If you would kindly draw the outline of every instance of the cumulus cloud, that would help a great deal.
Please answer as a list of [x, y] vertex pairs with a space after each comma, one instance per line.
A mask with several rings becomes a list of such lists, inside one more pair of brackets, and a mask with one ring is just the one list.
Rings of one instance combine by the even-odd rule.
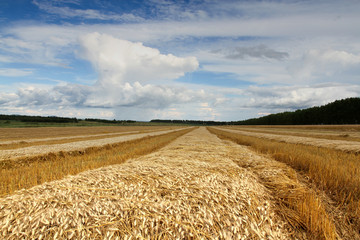
[[0, 93], [0, 106], [25, 107], [32, 108], [30, 107], [63, 108], [75, 107], [82, 108], [117, 108], [132, 107], [156, 109], [160, 109], [165, 108], [177, 103], [185, 103], [198, 101], [207, 97], [204, 91], [196, 91], [183, 88], [147, 84], [142, 86], [138, 81], [133, 84], [128, 83], [120, 85], [113, 89], [100, 88], [95, 86], [90, 86], [70, 84], [63, 86], [58, 86], [50, 88], [34, 87], [31, 86], [27, 87], [19, 88], [16, 93]]
[[13, 93], [1, 93], [0, 91], [0, 106], [5, 106], [11, 103], [12, 103], [18, 99], [18, 98], [17, 94]]
[[198, 60], [194, 57], [179, 58], [171, 54], [163, 55], [158, 49], [147, 47], [139, 42], [136, 43], [110, 36], [112, 35], [92, 33], [80, 38], [80, 43], [82, 47], [80, 54], [86, 60], [90, 61], [99, 74], [99, 84], [105, 86], [128, 82], [145, 82], [161, 80], [172, 80], [182, 76], [187, 72], [195, 71], [199, 66]]
[[[263, 1], [243, 2], [225, 1], [221, 3], [210, 1], [192, 2], [160, 1], [153, 1], [153, 8], [150, 0], [151, 17], [146, 11], [131, 11], [148, 19], [137, 22], [135, 15], [115, 15], [111, 8], [87, 9], [79, 8], [80, 0], [33, 0], [44, 15], [37, 19], [51, 20], [47, 23], [21, 21], [3, 25], [0, 29], [0, 62], [4, 62], [3, 69], [21, 63], [31, 64], [21, 71], [0, 71], [0, 75], [23, 76], [30, 83], [39, 80], [24, 76], [36, 71], [36, 76], [66, 79], [62, 73], [69, 69], [61, 69], [51, 74], [34, 65], [70, 66], [75, 68], [69, 71], [75, 76], [80, 65], [79, 78], [89, 79], [82, 72], [82, 64], [76, 57], [89, 61], [98, 74], [97, 83], [91, 86], [73, 84], [70, 75], [66, 75], [67, 85], [52, 87], [24, 87], [13, 93], [0, 93], [0, 108], [15, 106], [37, 109], [45, 107], [52, 110], [57, 107], [83, 109], [97, 109], [105, 107], [104, 111], [117, 111], [117, 115], [124, 112], [137, 116], [139, 109], [151, 116], [153, 109], [176, 105], [185, 105], [187, 111], [179, 107], [174, 113], [184, 113], [186, 117], [200, 114], [199, 103], [209, 101], [211, 91], [217, 98], [212, 107], [228, 119], [236, 119], [236, 114], [245, 114], [240, 110], [235, 112], [236, 106], [258, 107], [265, 113], [278, 109], [282, 110], [306, 107], [345, 97], [359, 96], [358, 86], [360, 46], [358, 42], [360, 32], [354, 22], [358, 22], [360, 5], [354, 0], [350, 5], [335, 1], [324, 3]], [[201, 71], [234, 73], [240, 79], [257, 84], [298, 84], [293, 87], [261, 87], [242, 90], [247, 85], [229, 89], [235, 93], [226, 94], [220, 86], [212, 89], [208, 86], [191, 86], [192, 90], [174, 86], [172, 80], [197, 69], [199, 65], [197, 59], [202, 62]], [[321, 82], [347, 83], [352, 85], [313, 86]], [[165, 54], [154, 48], [146, 47], [151, 45], [175, 55]], [[197, 89], [201, 87], [207, 90], [206, 94]], [[210, 50], [220, 48], [216, 55]], [[72, 55], [77, 47], [77, 55]], [[313, 85], [303, 86], [305, 82]], [[181, 57], [187, 55], [198, 57]]]
[[202, 93], [187, 90], [182, 88], [178, 88], [161, 85], [153, 85], [160, 81], [170, 81], [182, 76], [187, 72], [195, 71], [200, 65], [195, 57], [187, 57], [185, 58], [177, 57], [171, 54], [164, 55], [157, 49], [147, 47], [138, 42], [136, 43], [114, 37], [106, 34], [93, 33], [83, 36], [80, 40], [81, 50], [78, 55], [91, 62], [99, 75], [98, 80], [94, 86], [95, 89], [83, 104], [96, 107], [134, 106], [155, 107], [163, 107], [176, 102], [187, 102], [199, 97]]
[[270, 59], [281, 60], [288, 57], [290, 55], [286, 52], [283, 52], [274, 50], [263, 44], [251, 47], [237, 47], [233, 49], [225, 50], [216, 50], [212, 52], [217, 53], [223, 54], [226, 58], [231, 59], [244, 59], [249, 57], [256, 58], [266, 58]]
[[74, 106], [84, 106], [83, 104], [87, 97], [91, 91], [90, 87], [81, 85], [67, 84], [69, 85], [51, 87], [43, 85], [31, 85], [27, 86], [19, 87], [15, 93], [4, 93], [0, 94], [0, 98], [4, 99], [7, 97], [11, 96], [11, 98], [7, 98], [8, 99], [1, 104], [16, 107], [46, 107], [53, 108]]
[[356, 85], [344, 85], [332, 83], [324, 84], [308, 86], [298, 86], [276, 87], [250, 87], [243, 93], [248, 97], [248, 101], [241, 104], [242, 107], [252, 108], [269, 109], [267, 110], [275, 109], [278, 111], [293, 110], [306, 108], [320, 105], [328, 103], [339, 99], [351, 97], [358, 97], [360, 94], [360, 86]]
[[202, 91], [197, 91], [189, 90], [182, 88], [147, 84], [142, 86], [138, 81], [133, 84], [127, 83], [117, 86], [113, 89], [101, 88], [97, 88], [92, 92], [84, 103], [85, 106], [94, 107], [132, 107], [136, 106], [146, 108], [163, 108], [171, 105], [175, 103], [185, 103], [193, 101], [196, 101], [205, 97], [205, 93]]
[[[195, 101], [205, 98], [205, 91], [199, 91], [189, 90], [185, 88], [171, 86], [171, 81], [183, 75], [187, 72], [196, 70], [199, 64], [195, 57], [187, 57], [185, 58], [177, 57], [171, 54], [165, 55], [160, 53], [159, 50], [145, 46], [141, 43], [135, 43], [110, 36], [105, 34], [94, 33], [85, 36], [80, 39], [81, 50], [78, 54], [83, 58], [91, 62], [99, 75], [97, 82], [91, 86], [74, 84], [70, 84], [48, 88], [37, 88], [32, 86], [19, 89], [11, 101], [14, 106], [50, 106], [75, 107], [108, 108], [126, 107], [163, 108], [175, 103], [183, 103]], [[160, 85], [157, 81], [162, 81]]]
[[325, 76], [329, 77], [335, 74], [343, 72], [354, 67], [358, 68], [360, 65], [360, 55], [355, 54], [344, 51], [340, 51], [331, 49], [323, 50], [312, 49], [305, 53], [300, 61], [294, 63], [289, 67], [289, 71], [296, 77], [301, 78], [311, 78], [319, 76]]

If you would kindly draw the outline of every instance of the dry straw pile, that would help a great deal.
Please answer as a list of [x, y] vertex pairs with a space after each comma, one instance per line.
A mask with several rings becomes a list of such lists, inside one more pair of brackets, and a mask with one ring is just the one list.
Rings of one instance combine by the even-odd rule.
[[[359, 155], [352, 153], [348, 153], [328, 148], [322, 148], [306, 145], [272, 141], [266, 139], [243, 135], [238, 132], [223, 131], [219, 128], [212, 128], [209, 130], [222, 138], [231, 140], [239, 144], [250, 146], [260, 152], [269, 155], [279, 163], [282, 162], [290, 166], [298, 172], [282, 174], [278, 178], [276, 174], [272, 174], [270, 178], [259, 175], [267, 189], [273, 189], [278, 199], [282, 199], [283, 204], [298, 213], [300, 225], [304, 225], [312, 232], [321, 236], [326, 239], [331, 239], [335, 238], [334, 229], [336, 226], [336, 232], [342, 239], [360, 239], [360, 174]], [[296, 179], [296, 175], [302, 176], [305, 183], [314, 191], [307, 191], [307, 193], [301, 194], [306, 189], [297, 187], [290, 182]], [[268, 162], [265, 164], [260, 164], [257, 168], [263, 165], [263, 168], [270, 169], [272, 165]], [[250, 165], [255, 164], [257, 157], [251, 157]], [[290, 181], [287, 184], [284, 176], [288, 176]], [[280, 166], [273, 169], [281, 169]], [[242, 160], [242, 164], [246, 161]], [[330, 224], [332, 220], [334, 224]], [[289, 216], [293, 215], [291, 212]]]
[[93, 127], [94, 129], [87, 127], [82, 127], [85, 129], [79, 129], [75, 127], [74, 131], [72, 132], [67, 128], [63, 127], [51, 128], [47, 130], [45, 135], [44, 128], [30, 129], [25, 129], [22, 135], [19, 136], [19, 129], [15, 128], [13, 132], [5, 131], [10, 129], [0, 129], [0, 134], [4, 134], [7, 136], [1, 136], [5, 139], [9, 138], [13, 140], [2, 140], [0, 136], [0, 150], [16, 149], [28, 147], [32, 146], [51, 145], [67, 143], [72, 143], [81, 141], [96, 140], [115, 137], [123, 135], [137, 134], [151, 132], [156, 132], [166, 130], [180, 129], [180, 127], [154, 127], [156, 126], [148, 127], [139, 126], [137, 127]]
[[84, 149], [84, 145], [77, 146], [83, 149], [81, 150], [66, 152], [62, 151], [57, 153], [51, 153], [44, 155], [29, 157], [13, 160], [14, 159], [0, 161], [0, 196], [6, 195], [20, 189], [27, 188], [46, 182], [60, 179], [70, 174], [76, 174], [80, 172], [109, 165], [122, 163], [127, 159], [136, 157], [156, 151], [178, 137], [192, 130], [193, 129], [184, 129], [182, 130], [174, 131], [164, 134], [149, 137], [140, 138], [130, 141], [123, 142], [96, 147], [92, 147]]
[[237, 165], [233, 160], [237, 158], [237, 152], [233, 152], [234, 146], [230, 148], [217, 138], [207, 132], [203, 127], [180, 138], [168, 146], [155, 153], [129, 161], [121, 165], [115, 165], [86, 172], [57, 181], [41, 185], [28, 190], [24, 190], [0, 200], [0, 237], [7, 239], [90, 239], [220, 239], [291, 239], [291, 227], [275, 214], [271, 196], [264, 186], [258, 181], [258, 177], [250, 171]]
[[42, 155], [55, 152], [66, 151], [64, 152], [83, 150], [87, 148], [100, 147], [109, 144], [115, 144], [121, 142], [129, 141], [142, 138], [149, 136], [155, 136], [172, 132], [177, 130], [161, 130], [163, 131], [158, 131], [142, 133], [121, 135], [114, 137], [102, 137], [99, 139], [91, 139], [72, 142], [69, 138], [65, 143], [57, 144], [53, 144], [35, 145], [27, 147], [21, 148], [1, 150], [0, 153], [0, 161], [7, 160], [12, 160], [26, 157]]
[[79, 127], [51, 127], [21, 128], [0, 128], [0, 142], [13, 141], [11, 142], [20, 141], [26, 141], [32, 142], [38, 140], [38, 141], [51, 139], [56, 138], [62, 138], [78, 136], [82, 136], [89, 135], [87, 136], [102, 134], [120, 133], [133, 131], [159, 130], [170, 127], [158, 126], [104, 126], [94, 127], [96, 126], [86, 127], [83, 126]]
[[266, 139], [295, 144], [303, 144], [313, 146], [321, 147], [325, 147], [330, 149], [334, 149], [346, 152], [356, 153], [359, 154], [360, 152], [360, 141], [351, 141], [331, 139], [321, 138], [310, 137], [306, 137], [290, 135], [274, 134], [261, 132], [247, 131], [241, 130], [235, 129], [237, 130], [231, 129], [222, 128], [220, 129], [228, 131], [232, 133], [237, 133], [242, 135]]
[[255, 126], [245, 125], [239, 125], [237, 126], [226, 126], [227, 129], [240, 130], [251, 132], [263, 133], [267, 133], [280, 135], [291, 136], [308, 137], [315, 138], [333, 140], [338, 140], [355, 141], [360, 142], [360, 125], [259, 125]]

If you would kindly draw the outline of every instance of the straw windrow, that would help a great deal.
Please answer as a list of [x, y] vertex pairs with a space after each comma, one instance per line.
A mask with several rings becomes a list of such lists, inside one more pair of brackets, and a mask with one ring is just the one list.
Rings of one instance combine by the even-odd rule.
[[254, 131], [245, 131], [242, 129], [225, 128], [221, 128], [221, 130], [226, 131], [237, 134], [240, 134], [246, 136], [255, 137], [259, 138], [272, 140], [280, 142], [284, 142], [294, 144], [300, 144], [325, 148], [334, 149], [346, 152], [355, 153], [360, 154], [360, 142], [358, 141], [334, 140], [333, 138], [332, 140], [324, 138], [319, 138], [299, 136], [291, 135], [284, 135], [276, 133], [269, 133]]
[[294, 230], [276, 214], [271, 197], [266, 189], [258, 180], [257, 175], [233, 162], [238, 153], [214, 136], [209, 134], [203, 127], [180, 138], [168, 146], [155, 153], [129, 161], [121, 165], [115, 165], [81, 173], [62, 180], [44, 184], [28, 190], [24, 190], [6, 198], [0, 199], [0, 236], [10, 239], [24, 238], [29, 239], [79, 239], [83, 238], [120, 239], [140, 238], [154, 239], [290, 239]]
[[[279, 213], [299, 227], [304, 227], [318, 239], [333, 239], [338, 237], [342, 239], [360, 239], [359, 231], [360, 227], [359, 174], [359, 160], [358, 155], [328, 148], [324, 148], [266, 140], [266, 139], [243, 135], [238, 132], [231, 132], [222, 128], [210, 128], [211, 132], [217, 134], [220, 138], [230, 140], [239, 144], [249, 146], [257, 151], [258, 153], [243, 158], [238, 164], [248, 166], [257, 174], [267, 188], [272, 191], [280, 207]], [[266, 161], [259, 156], [259, 152], [264, 153], [267, 157]], [[298, 176], [304, 184], [299, 185]]]

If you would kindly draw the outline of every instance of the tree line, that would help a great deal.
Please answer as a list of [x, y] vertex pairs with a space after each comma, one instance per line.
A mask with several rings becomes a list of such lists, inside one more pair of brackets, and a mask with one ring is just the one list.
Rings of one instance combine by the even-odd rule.
[[36, 122], [45, 123], [43, 122], [52, 123], [77, 123], [81, 120], [83, 121], [94, 122], [107, 123], [112, 124], [133, 123], [137, 121], [129, 120], [108, 120], [104, 119], [88, 118], [82, 119], [64, 117], [50, 116], [45, 116], [47, 117], [41, 116], [37, 116], [17, 115], [8, 115], [0, 114], [0, 120], [11, 121], [32, 122]]
[[97, 122], [106, 123], [117, 124], [130, 123], [134, 123], [137, 121], [131, 120], [114, 120], [116, 119], [112, 120], [101, 119], [91, 118], [87, 118], [83, 119], [86, 121]]
[[304, 125], [331, 124], [360, 124], [360, 98], [349, 98], [345, 99], [339, 100], [319, 107], [313, 107], [301, 110], [297, 110], [294, 112], [286, 112], [268, 115], [263, 117], [250, 119], [242, 121], [235, 122], [232, 124], [241, 125]]
[[[225, 125], [298, 125], [331, 124], [360, 124], [360, 98], [347, 98], [330, 103], [323, 106], [304, 109], [293, 112], [284, 112], [246, 120], [229, 122], [219, 121], [185, 120], [170, 120], [154, 119], [149, 122], [156, 123], [176, 124], [185, 125], [204, 125], [208, 126]], [[78, 123], [78, 118], [73, 118], [50, 116], [46, 117], [38, 116], [14, 115], [8, 115], [0, 114], [0, 120], [14, 120], [24, 122], [42, 122], [65, 123]], [[117, 124], [134, 123], [137, 121], [129, 120], [109, 120], [101, 119], [87, 118], [81, 121], [88, 121], [112, 124]]]
[[330, 103], [323, 106], [304, 109], [293, 112], [285, 112], [274, 114], [272, 114], [258, 118], [254, 118], [246, 120], [240, 121], [223, 122], [219, 121], [210, 121], [188, 120], [167, 120], [155, 119], [150, 121], [152, 122], [191, 125], [209, 125], [207, 126], [216, 125], [307, 125], [330, 124], [360, 124], [360, 98], [347, 98]]
[[187, 125], [205, 125], [209, 126], [214, 125], [225, 125], [229, 123], [230, 124], [229, 122], [211, 121], [193, 120], [166, 120], [158, 119], [154, 119], [149, 122], [160, 123], [174, 124]]
[[44, 117], [40, 116], [36, 116], [16, 115], [8, 115], [0, 114], [0, 120], [4, 120], [8, 121], [13, 120], [13, 121], [30, 122], [41, 122], [60, 123], [77, 123], [78, 121], [78, 119], [74, 118], [60, 117], [52, 116]]

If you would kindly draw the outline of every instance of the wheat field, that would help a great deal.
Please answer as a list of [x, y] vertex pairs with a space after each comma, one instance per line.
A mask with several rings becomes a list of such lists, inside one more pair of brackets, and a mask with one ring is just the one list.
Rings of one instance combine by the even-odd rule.
[[336, 129], [332, 131], [324, 131], [324, 129], [319, 127], [315, 130], [310, 130], [304, 131], [304, 129], [298, 128], [286, 129], [277, 127], [268, 128], [264, 127], [260, 128], [246, 127], [229, 127], [223, 128], [230, 132], [237, 133], [243, 135], [272, 140], [280, 142], [284, 142], [296, 144], [304, 144], [313, 146], [322, 147], [348, 152], [356, 153], [360, 153], [360, 134], [357, 128], [352, 127], [353, 131], [341, 131]]
[[[91, 167], [80, 168], [75, 172], [69, 172], [57, 178], [44, 181], [7, 194], [0, 198], [0, 237], [4, 239], [360, 239], [355, 194], [346, 199], [342, 198], [342, 206], [336, 197], [329, 193], [332, 186], [323, 184], [304, 170], [284, 160], [286, 155], [283, 144], [290, 144], [271, 141], [274, 146], [266, 145], [265, 139], [241, 135], [230, 132], [225, 128], [208, 128], [202, 127], [165, 132], [161, 129], [154, 129], [153, 133], [163, 133], [100, 147], [71, 156], [64, 151], [53, 161], [47, 160], [44, 154], [43, 163], [54, 162], [61, 163], [67, 161], [68, 168], [84, 164], [89, 160]], [[126, 150], [130, 151], [125, 158], [117, 154]], [[95, 157], [102, 165], [93, 165]], [[135, 149], [140, 149], [149, 146], [135, 154]], [[275, 145], [282, 148], [273, 151]], [[350, 206], [354, 212], [351, 216]]]
[[[358, 151], [348, 151], [353, 145], [349, 144], [349, 149], [337, 148], [336, 145], [337, 140], [332, 140], [326, 139], [327, 144], [322, 147], [312, 137], [310, 141], [298, 141], [298, 137], [295, 137], [291, 140], [287, 141], [280, 135], [272, 134], [270, 138], [267, 134], [262, 135], [262, 133], [246, 131], [226, 127], [224, 128], [211, 128], [210, 131], [223, 139], [230, 140], [239, 144], [248, 146], [259, 153], [264, 154], [279, 162], [285, 163], [297, 172], [300, 180], [316, 191], [323, 203], [325, 210], [330, 214], [333, 221], [337, 227], [337, 232], [340, 232], [341, 238], [352, 239], [359, 239], [360, 227], [360, 159]], [[329, 146], [335, 146], [333, 149]]]
[[[191, 130], [192, 129], [177, 129], [164, 131], [150, 132], [143, 134], [133, 134], [117, 137], [95, 140], [83, 140], [73, 143], [54, 144], [28, 147], [21, 149], [4, 150], [0, 151], [3, 156], [7, 153], [8, 159], [0, 159], [0, 196], [3, 196], [23, 188], [27, 188], [49, 181], [60, 179], [69, 174], [76, 174], [83, 171], [97, 168], [113, 164], [121, 163], [130, 158], [150, 153], [164, 146], [179, 136]], [[50, 152], [55, 149], [59, 152]], [[9, 151], [17, 154], [8, 154]], [[30, 153], [27, 155], [23, 153]]]

